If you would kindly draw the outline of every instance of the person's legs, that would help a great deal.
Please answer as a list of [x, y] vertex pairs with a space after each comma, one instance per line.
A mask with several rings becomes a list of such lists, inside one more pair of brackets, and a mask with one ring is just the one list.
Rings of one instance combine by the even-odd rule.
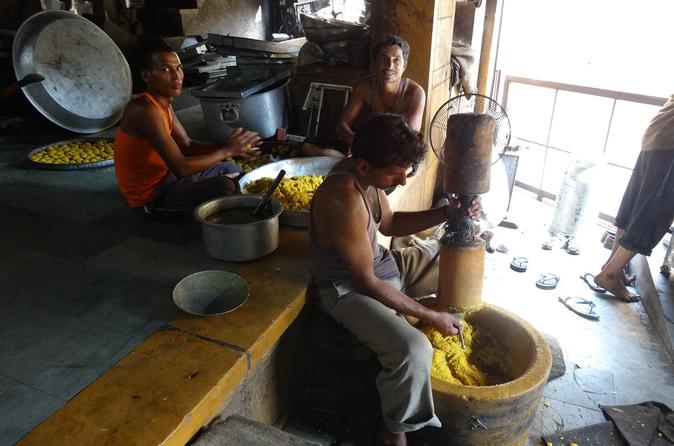
[[238, 176], [241, 170], [238, 165], [228, 162], [220, 162], [205, 171], [186, 177], [178, 179], [170, 173], [165, 183], [160, 186], [152, 204], [159, 207], [172, 208], [184, 208], [195, 207], [212, 198], [231, 195], [239, 192], [238, 182], [231, 177]]
[[[380, 435], [382, 441], [387, 440], [394, 441], [388, 444], [404, 444], [404, 433], [417, 430], [426, 426], [440, 426], [440, 421], [435, 417], [430, 379], [430, 369], [432, 362], [433, 349], [425, 335], [411, 325], [402, 317], [373, 298], [357, 293], [349, 281], [336, 282], [333, 288], [319, 290], [318, 299], [320, 307], [351, 332], [358, 339], [375, 352], [383, 368], [376, 380], [386, 429]], [[399, 287], [399, 281], [391, 281], [390, 285]]]
[[624, 273], [624, 269], [628, 263], [634, 256], [635, 252], [626, 249], [619, 245], [616, 240], [614, 244], [617, 248], [609, 260], [605, 265], [600, 273], [596, 275], [594, 280], [596, 284], [604, 288], [611, 293], [617, 298], [621, 299], [627, 302], [635, 302], [640, 300], [639, 296], [630, 293], [627, 289], [624, 284], [625, 277]]
[[620, 298], [630, 302], [638, 300], [638, 296], [630, 294], [624, 286], [625, 279], [623, 270], [631, 258], [637, 253], [647, 256], [651, 253], [652, 249], [665, 234], [674, 217], [674, 151], [641, 152], [616, 219], [616, 226], [625, 229], [617, 232], [613, 250], [608, 262], [595, 278], [595, 282]]
[[438, 289], [439, 271], [439, 242], [436, 238], [432, 236], [426, 239], [420, 239], [416, 237], [411, 237], [407, 246], [402, 246], [390, 251], [395, 260], [399, 269], [402, 281], [402, 291], [407, 295], [416, 299], [422, 299], [436, 294]]
[[626, 229], [618, 241], [622, 248], [647, 256], [651, 254], [652, 250], [663, 237], [671, 225], [674, 218], [674, 150], [654, 151], [644, 152], [644, 171], [641, 185], [632, 214], [632, 218], [627, 225], [620, 225]]
[[[619, 242], [620, 238], [624, 235], [624, 229], [620, 228], [616, 228], [616, 232], [613, 243], [612, 250], [606, 262], [602, 265], [601, 270], [603, 271], [609, 263], [615, 254], [619, 247]], [[633, 282], [635, 277], [632, 275], [628, 276], [625, 267], [619, 275], [619, 279], [623, 285], [627, 285]]]

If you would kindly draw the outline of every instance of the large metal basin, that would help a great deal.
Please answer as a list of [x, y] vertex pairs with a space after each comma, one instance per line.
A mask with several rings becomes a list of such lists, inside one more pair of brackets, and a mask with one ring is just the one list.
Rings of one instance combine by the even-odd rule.
[[213, 199], [203, 203], [195, 209], [195, 218], [201, 225], [205, 249], [208, 255], [217, 259], [232, 262], [248, 261], [262, 257], [274, 251], [279, 246], [279, 224], [278, 217], [284, 209], [279, 201], [273, 198], [271, 200], [272, 213], [268, 218], [250, 223], [238, 224], [226, 224], [214, 223], [207, 221], [208, 217], [221, 211], [234, 208], [250, 208], [251, 214], [262, 197], [255, 195], [235, 195]]
[[22, 89], [28, 99], [43, 115], [56, 124], [69, 130], [81, 133], [94, 133], [112, 126], [121, 118], [125, 106], [131, 98], [132, 83], [130, 70], [126, 60], [116, 44], [100, 29], [87, 19], [66, 11], [49, 10], [35, 14], [23, 23], [18, 30], [13, 43], [13, 63], [17, 79], [22, 79], [26, 74], [37, 73], [45, 77], [44, 81], [27, 86]]
[[[253, 170], [239, 179], [239, 183], [242, 191], [244, 191], [246, 186], [256, 180], [267, 177], [272, 178], [276, 177], [281, 169], [285, 170], [287, 179], [294, 176], [315, 175], [326, 176], [330, 170], [339, 160], [338, 158], [325, 156], [317, 157], [304, 157], [292, 158], [264, 165], [258, 168]], [[310, 214], [308, 210], [295, 210], [285, 209], [280, 217], [280, 223], [285, 225], [308, 228], [310, 225]]]

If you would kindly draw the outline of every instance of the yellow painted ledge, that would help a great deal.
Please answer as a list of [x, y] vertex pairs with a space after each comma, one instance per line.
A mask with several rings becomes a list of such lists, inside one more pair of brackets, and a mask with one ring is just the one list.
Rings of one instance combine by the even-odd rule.
[[95, 381], [20, 441], [18, 445], [123, 445], [184, 444], [202, 425], [200, 420], [213, 418], [223, 398], [230, 394], [246, 374], [246, 355], [176, 331], [158, 331]]
[[214, 317], [198, 317], [182, 314], [170, 321], [166, 329], [155, 333], [16, 444], [21, 445], [183, 445], [203, 426], [216, 416], [237, 387], [273, 346], [298, 315], [305, 303], [309, 274], [307, 230], [281, 227], [281, 244], [275, 252], [259, 260], [238, 265], [234, 271], [248, 281], [252, 293], [244, 306], [231, 313]]
[[274, 253], [256, 261], [239, 264], [233, 271], [243, 277], [249, 284], [251, 291], [250, 296], [245, 305], [231, 313], [207, 319], [186, 314], [179, 315], [170, 322], [172, 326], [182, 331], [237, 347], [249, 353], [251, 369], [255, 367], [298, 315], [306, 301], [306, 292], [310, 277], [307, 231], [302, 229], [282, 227], [280, 246]]

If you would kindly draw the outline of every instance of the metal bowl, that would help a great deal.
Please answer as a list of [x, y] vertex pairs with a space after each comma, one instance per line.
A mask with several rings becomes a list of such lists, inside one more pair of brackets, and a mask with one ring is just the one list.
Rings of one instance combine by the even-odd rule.
[[[286, 177], [309, 175], [318, 175], [325, 176], [340, 159], [333, 157], [321, 156], [319, 157], [308, 157], [292, 158], [264, 165], [258, 168], [253, 170], [240, 178], [239, 183], [242, 191], [244, 191], [246, 186], [254, 181], [266, 177], [275, 178], [279, 171], [282, 169], [286, 171]], [[286, 225], [308, 228], [310, 225], [310, 214], [308, 210], [292, 210], [286, 209], [280, 216], [280, 223]]]
[[121, 118], [125, 106], [131, 98], [132, 80], [128, 63], [115, 43], [99, 28], [87, 19], [66, 11], [49, 10], [35, 14], [23, 23], [16, 33], [13, 45], [13, 63], [17, 79], [21, 79], [29, 73], [38, 73], [45, 77], [44, 81], [26, 86], [22, 90], [28, 99], [43, 115], [56, 124], [69, 130], [81, 133], [94, 133], [112, 126]]
[[173, 291], [173, 300], [180, 309], [188, 313], [196, 315], [219, 315], [235, 310], [244, 304], [250, 293], [250, 288], [244, 279], [235, 274], [224, 271], [211, 270], [194, 273], [182, 279], [175, 287]]

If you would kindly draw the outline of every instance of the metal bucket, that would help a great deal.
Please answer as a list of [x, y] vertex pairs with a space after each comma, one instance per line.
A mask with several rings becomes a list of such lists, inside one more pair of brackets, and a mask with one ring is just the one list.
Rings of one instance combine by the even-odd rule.
[[206, 123], [207, 130], [211, 138], [219, 142], [226, 142], [236, 127], [240, 127], [257, 132], [263, 138], [272, 137], [278, 128], [284, 127], [284, 114], [286, 107], [286, 97], [285, 88], [289, 81], [285, 81], [260, 92], [240, 99], [234, 98], [222, 98], [200, 97], [200, 102]]
[[195, 209], [195, 218], [201, 225], [205, 249], [208, 255], [217, 259], [232, 262], [248, 261], [262, 257], [274, 251], [279, 246], [279, 225], [278, 216], [283, 212], [283, 207], [279, 201], [273, 198], [270, 200], [272, 211], [271, 216], [255, 222], [239, 224], [226, 224], [214, 223], [207, 221], [208, 217], [226, 209], [241, 208], [250, 208], [251, 214], [262, 197], [255, 195], [236, 195], [217, 198], [203, 203]]

